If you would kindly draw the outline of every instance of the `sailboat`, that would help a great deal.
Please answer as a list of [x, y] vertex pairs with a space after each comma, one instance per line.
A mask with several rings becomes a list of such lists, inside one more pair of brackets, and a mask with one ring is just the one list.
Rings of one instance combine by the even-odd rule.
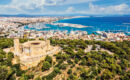
[[127, 24], [127, 28], [126, 33], [128, 35], [130, 35], [130, 33], [128, 29], [129, 26]]
[[102, 35], [103, 34], [102, 31], [100, 31], [99, 27], [96, 32], [97, 34], [101, 34]]

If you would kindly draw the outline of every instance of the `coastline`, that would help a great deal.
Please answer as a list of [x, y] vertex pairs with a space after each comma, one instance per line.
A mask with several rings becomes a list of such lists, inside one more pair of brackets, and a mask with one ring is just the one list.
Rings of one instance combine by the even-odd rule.
[[83, 18], [88, 17], [89, 18], [91, 16], [73, 16], [75, 17], [66, 18], [62, 20], [69, 19], [79, 18]]
[[60, 27], [67, 27], [65, 26], [69, 27], [80, 28], [85, 28], [90, 26], [79, 25], [81, 24], [76, 24], [64, 23], [51, 23], [51, 25], [56, 25]]
[[57, 21], [64, 20], [65, 20], [77, 18], [83, 18], [88, 17], [89, 18], [91, 16], [75, 16], [73, 17], [69, 17], [62, 19], [60, 19], [56, 21], [51, 22], [50, 24], [52, 25], [56, 25], [62, 27], [67, 27], [65, 26], [70, 27], [78, 28], [82, 28], [91, 27], [89, 26], [85, 26], [80, 24], [76, 24], [66, 23], [61, 23]]
[[[39, 30], [40, 31], [44, 30], [42, 31], [55, 30], [60, 30], [58, 31], [62, 30], [60, 31], [66, 30], [70, 32], [71, 30], [84, 31], [88, 32], [90, 34], [94, 33], [92, 32], [101, 31], [110, 31], [114, 33], [115, 33], [116, 29], [117, 31], [119, 30], [123, 30], [120, 32], [128, 33], [129, 31], [129, 27], [123, 27], [122, 28], [123, 23], [130, 23], [128, 21], [120, 23], [121, 22], [117, 23], [117, 21], [115, 25], [115, 23], [113, 24], [114, 23], [108, 24], [109, 23], [104, 22], [107, 21], [110, 21], [110, 17], [109, 19], [106, 19], [105, 17], [105, 21], [104, 18], [98, 18], [99, 19], [95, 18], [97, 19], [93, 18], [92, 19], [90, 18], [79, 18], [79, 15], [78, 17], [59, 17], [56, 19], [47, 23], [44, 24], [46, 24], [48, 28], [44, 27], [43, 29]], [[87, 22], [83, 23], [80, 24], [81, 19], [82, 20], [87, 20], [85, 21]], [[100, 22], [98, 24], [93, 21], [93, 20], [97, 20], [95, 21]], [[65, 20], [68, 19], [72, 19], [72, 20], [67, 21]], [[72, 18], [77, 18], [79, 19], [74, 19]], [[101, 21], [98, 20], [102, 19], [101, 20]], [[125, 25], [127, 26], [129, 24]], [[87, 16], [82, 16], [85, 17]], [[66, 21], [62, 21], [63, 20], [64, 20]], [[91, 24], [90, 22], [91, 20]], [[119, 25], [121, 26], [118, 26]]]

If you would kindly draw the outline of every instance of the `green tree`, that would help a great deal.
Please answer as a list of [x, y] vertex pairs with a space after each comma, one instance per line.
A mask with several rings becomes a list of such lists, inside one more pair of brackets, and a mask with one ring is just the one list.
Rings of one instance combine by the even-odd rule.
[[51, 65], [52, 63], [52, 57], [51, 57], [47, 55], [45, 59], [45, 61], [48, 61]]
[[8, 71], [7, 68], [3, 67], [0, 66], [0, 80], [6, 80], [6, 79], [8, 75], [7, 76]]
[[39, 75], [36, 79], [35, 77], [35, 80], [42, 80]]
[[74, 80], [78, 80], [78, 77], [76, 75], [70, 74], [69, 79]]
[[21, 76], [19, 80], [28, 80], [28, 77], [24, 74], [22, 74], [22, 78]]
[[113, 78], [113, 76], [112, 71], [111, 73], [108, 69], [104, 71], [101, 77], [102, 80], [108, 80]]
[[51, 66], [51, 65], [48, 61], [44, 61], [43, 63], [42, 70], [43, 71], [49, 70]]
[[59, 68], [55, 67], [54, 70], [54, 72], [59, 73], [61, 73]]
[[72, 73], [72, 69], [69, 69], [67, 73], [70, 74]]
[[96, 45], [94, 44], [93, 43], [92, 50], [95, 50], [96, 49]]

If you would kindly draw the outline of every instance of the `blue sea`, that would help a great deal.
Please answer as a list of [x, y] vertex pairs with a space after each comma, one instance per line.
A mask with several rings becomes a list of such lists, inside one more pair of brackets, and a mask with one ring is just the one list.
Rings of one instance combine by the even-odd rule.
[[126, 32], [130, 32], [130, 17], [84, 17], [80, 18], [77, 18], [67, 19], [56, 21], [56, 23], [67, 23], [78, 24], [86, 26], [87, 26], [89, 27], [81, 28], [77, 28], [66, 26], [67, 27], [62, 27], [54, 25], [47, 24], [44, 26], [50, 27], [48, 28], [38, 29], [34, 28], [30, 28], [27, 26], [25, 26], [25, 29], [28, 29], [40, 31], [56, 30], [60, 30], [62, 31], [67, 30], [69, 33], [72, 29], [74, 31], [78, 30], [79, 31], [87, 31], [89, 35], [90, 34], [91, 34], [95, 32], [96, 31], [117, 31], [117, 30]]

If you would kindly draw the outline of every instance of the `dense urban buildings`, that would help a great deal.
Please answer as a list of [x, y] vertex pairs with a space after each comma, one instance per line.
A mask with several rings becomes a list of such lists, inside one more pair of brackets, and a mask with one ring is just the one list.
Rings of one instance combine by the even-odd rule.
[[[58, 24], [54, 23], [53, 22], [58, 20], [68, 18], [66, 17], [42, 17], [36, 18], [38, 17], [33, 18], [29, 18], [13, 17], [8, 18], [6, 17], [2, 17], [0, 21], [0, 37], [13, 38], [15, 37], [24, 38], [34, 39], [38, 37], [40, 38], [44, 38], [47, 39], [53, 37], [51, 38], [67, 39], [75, 39], [92, 40], [109, 41], [119, 41], [128, 40], [128, 41], [130, 40], [130, 36], [126, 35], [122, 32], [116, 33], [100, 31], [98, 31], [96, 32], [100, 35], [91, 34], [87, 34], [87, 32], [85, 31], [75, 31], [71, 30], [71, 32], [65, 31], [53, 30], [43, 31], [39, 31], [27, 29], [25, 29], [25, 26], [28, 25], [33, 28], [32, 24], [35, 27], [39, 26], [37, 25], [52, 24], [56, 25]], [[76, 27], [77, 26], [81, 27], [80, 26], [82, 25], [76, 25], [76, 26], [72, 24], [68, 24]], [[66, 23], [62, 23], [65, 25], [66, 25]], [[84, 27], [88, 27], [86, 26], [81, 26]], [[47, 28], [49, 27], [45, 27], [43, 28]], [[43, 24], [40, 23], [45, 23]], [[64, 25], [59, 25], [62, 26]]]

